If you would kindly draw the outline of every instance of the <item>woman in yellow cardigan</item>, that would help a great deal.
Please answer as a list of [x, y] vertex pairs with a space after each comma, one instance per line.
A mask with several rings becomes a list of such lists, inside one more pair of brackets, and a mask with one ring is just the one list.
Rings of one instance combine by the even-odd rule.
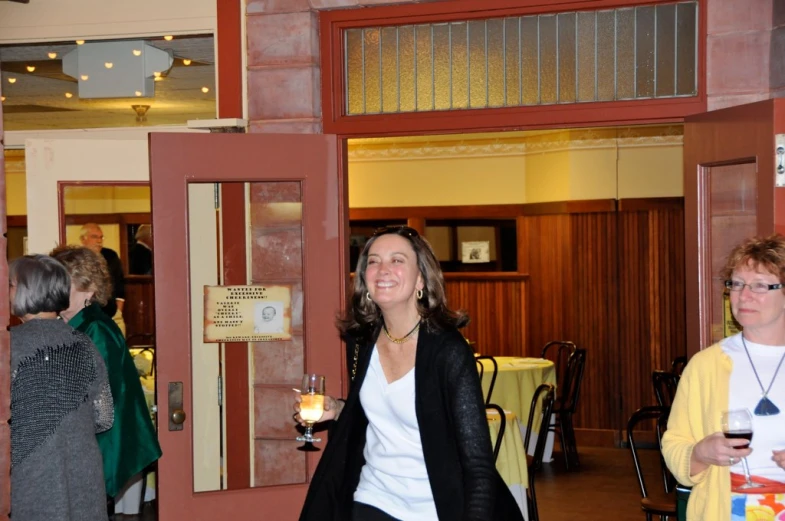
[[[743, 328], [743, 333], [729, 337], [695, 355], [684, 370], [662, 442], [664, 459], [679, 482], [693, 487], [687, 510], [687, 521], [743, 521], [747, 519], [785, 521], [785, 411], [785, 371], [782, 367], [785, 354], [785, 236], [775, 235], [765, 238], [753, 238], [733, 249], [722, 272], [734, 317]], [[752, 414], [753, 439], [748, 449], [746, 439], [726, 439], [722, 431], [722, 411], [748, 409]], [[742, 458], [747, 458], [752, 481], [759, 488], [743, 488], [746, 481]]]

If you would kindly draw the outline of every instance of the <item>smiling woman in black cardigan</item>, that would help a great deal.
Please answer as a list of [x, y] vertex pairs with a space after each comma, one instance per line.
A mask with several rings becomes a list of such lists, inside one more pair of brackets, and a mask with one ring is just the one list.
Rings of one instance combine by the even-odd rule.
[[520, 509], [495, 468], [481, 387], [472, 351], [458, 331], [468, 320], [464, 314], [451, 311], [446, 304], [443, 276], [429, 243], [410, 227], [387, 227], [377, 232], [366, 245], [358, 260], [351, 307], [338, 325], [347, 342], [347, 357], [352, 384], [345, 402], [326, 396], [323, 421], [334, 420], [328, 443], [316, 471], [299, 520], [303, 521], [431, 521], [522, 521]]

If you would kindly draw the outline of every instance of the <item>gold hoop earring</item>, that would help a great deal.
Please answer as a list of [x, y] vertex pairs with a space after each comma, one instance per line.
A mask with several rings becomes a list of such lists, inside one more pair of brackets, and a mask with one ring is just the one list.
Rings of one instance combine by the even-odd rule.
[[419, 300], [423, 298], [423, 291], [422, 289], [418, 289], [416, 293], [416, 298]]

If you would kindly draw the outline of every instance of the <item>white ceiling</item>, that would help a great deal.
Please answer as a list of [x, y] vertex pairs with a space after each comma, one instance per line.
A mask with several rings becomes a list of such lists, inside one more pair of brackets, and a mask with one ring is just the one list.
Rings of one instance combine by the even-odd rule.
[[[159, 38], [145, 38], [150, 44], [165, 50], [171, 49], [175, 57], [174, 66], [162, 80], [155, 82], [155, 97], [146, 98], [79, 99], [76, 80], [62, 73], [61, 57], [75, 48], [77, 43], [56, 43], [0, 46], [0, 76], [2, 95], [6, 98], [2, 105], [5, 131], [28, 130], [122, 127], [145, 125], [181, 125], [190, 119], [211, 119], [216, 117], [215, 100], [215, 62], [214, 41], [213, 36], [179, 37], [169, 41]], [[150, 105], [145, 123], [136, 122], [136, 113], [130, 106], [139, 104]], [[33, 65], [37, 68], [31, 73], [26, 70], [26, 65]], [[57, 59], [48, 58], [49, 52], [57, 52]], [[184, 65], [183, 58], [193, 60], [189, 66]], [[65, 96], [66, 91], [74, 94], [70, 99]], [[16, 78], [16, 83], [9, 83], [8, 78]], [[207, 93], [202, 92], [202, 86], [209, 89]]]

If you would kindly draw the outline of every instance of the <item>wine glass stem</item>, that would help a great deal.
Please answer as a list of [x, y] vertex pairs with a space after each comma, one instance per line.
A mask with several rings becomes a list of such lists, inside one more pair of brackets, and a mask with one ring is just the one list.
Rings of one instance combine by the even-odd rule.
[[313, 423], [309, 422], [306, 422], [306, 424], [305, 437], [308, 439], [312, 438], [312, 435]]
[[742, 462], [745, 475], [746, 481], [747, 484], [751, 484], [751, 477], [748, 465], [747, 460], [746, 458], [742, 458]]

